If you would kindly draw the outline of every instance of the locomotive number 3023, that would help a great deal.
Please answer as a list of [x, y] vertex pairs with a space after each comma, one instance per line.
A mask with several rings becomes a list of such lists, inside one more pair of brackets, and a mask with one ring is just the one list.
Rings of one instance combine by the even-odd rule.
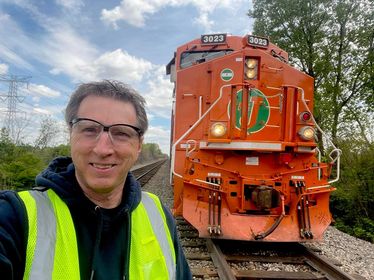
[[203, 35], [201, 36], [201, 40], [202, 44], [216, 44], [225, 43], [226, 39], [226, 34], [211, 34], [209, 35]]
[[269, 42], [267, 38], [257, 37], [259, 36], [248, 35], [248, 44], [254, 46], [260, 47], [267, 48], [269, 44]]

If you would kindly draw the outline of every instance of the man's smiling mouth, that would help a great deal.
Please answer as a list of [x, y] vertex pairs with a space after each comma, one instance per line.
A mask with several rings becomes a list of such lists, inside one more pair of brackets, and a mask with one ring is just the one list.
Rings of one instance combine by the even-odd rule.
[[111, 168], [115, 166], [115, 164], [102, 164], [94, 163], [90, 163], [92, 166], [98, 169], [107, 169]]

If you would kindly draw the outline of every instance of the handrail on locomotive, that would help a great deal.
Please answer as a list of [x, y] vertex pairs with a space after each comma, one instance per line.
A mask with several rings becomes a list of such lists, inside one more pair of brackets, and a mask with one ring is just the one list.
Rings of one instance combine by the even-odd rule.
[[[332, 141], [320, 127], [315, 120], [315, 119], [305, 100], [304, 94], [304, 90], [300, 87], [292, 85], [284, 85], [281, 87], [293, 87], [297, 89], [301, 92], [301, 99], [308, 112], [311, 113], [311, 118], [314, 124], [318, 130], [325, 138], [333, 148], [331, 152], [327, 155], [331, 160], [330, 164], [333, 165], [336, 161], [336, 177], [328, 181], [329, 184], [333, 183], [339, 180], [340, 176], [340, 158], [342, 151], [336, 147]], [[201, 116], [199, 118], [172, 146], [171, 164], [171, 175], [174, 175], [178, 177], [183, 178], [183, 176], [175, 171], [175, 164], [174, 166], [176, 148], [180, 142], [190, 134], [201, 122], [218, 103], [223, 95], [223, 89], [228, 87], [239, 86], [250, 86], [246, 83], [242, 83], [240, 84], [231, 84], [223, 85], [220, 89], [220, 93], [217, 99], [213, 103], [207, 111]], [[187, 157], [195, 150], [197, 145], [197, 141], [192, 139], [188, 139], [186, 143], [186, 155]], [[315, 150], [318, 154], [319, 162], [321, 162], [321, 156], [320, 151], [318, 147], [316, 147]], [[192, 150], [189, 151], [190, 143], [195, 144]], [[335, 158], [332, 157], [333, 154], [336, 154]], [[172, 176], [170, 176], [170, 180], [172, 180]]]

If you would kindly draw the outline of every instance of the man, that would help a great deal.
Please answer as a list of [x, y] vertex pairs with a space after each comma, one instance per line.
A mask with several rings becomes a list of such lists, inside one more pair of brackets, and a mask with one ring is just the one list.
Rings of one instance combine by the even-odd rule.
[[144, 134], [148, 126], [144, 99], [130, 87], [115, 81], [103, 81], [80, 85], [72, 95], [66, 109], [65, 116], [70, 132], [71, 158], [56, 158], [36, 179], [36, 187], [32, 190], [18, 193], [7, 191], [0, 193], [0, 279], [107, 279], [111, 280], [118, 279], [191, 279], [191, 274], [178, 240], [175, 224], [170, 213], [160, 202], [156, 196], [141, 191], [138, 183], [129, 171], [136, 161], [140, 152]]

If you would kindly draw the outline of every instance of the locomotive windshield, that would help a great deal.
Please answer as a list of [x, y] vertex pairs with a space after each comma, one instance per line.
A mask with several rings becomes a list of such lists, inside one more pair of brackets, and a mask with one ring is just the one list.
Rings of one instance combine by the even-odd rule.
[[185, 68], [192, 66], [192, 65], [201, 63], [218, 58], [219, 57], [226, 55], [234, 51], [232, 50], [218, 50], [214, 51], [203, 51], [185, 52], [181, 54], [180, 66], [182, 69]]

